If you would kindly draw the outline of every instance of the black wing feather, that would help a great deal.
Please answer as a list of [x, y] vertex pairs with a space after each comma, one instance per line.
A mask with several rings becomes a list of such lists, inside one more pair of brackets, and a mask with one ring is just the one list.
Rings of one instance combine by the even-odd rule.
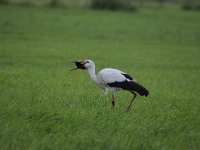
[[127, 78], [127, 79], [132, 80], [134, 79], [130, 76], [131, 75], [120, 73]]
[[111, 87], [123, 88], [121, 89], [126, 90], [133, 92], [134, 91], [138, 93], [142, 96], [146, 95], [145, 96], [147, 97], [149, 93], [149, 91], [144, 87], [138, 83], [134, 81], [130, 81], [124, 80], [126, 81], [118, 82], [108, 83], [107, 85]]

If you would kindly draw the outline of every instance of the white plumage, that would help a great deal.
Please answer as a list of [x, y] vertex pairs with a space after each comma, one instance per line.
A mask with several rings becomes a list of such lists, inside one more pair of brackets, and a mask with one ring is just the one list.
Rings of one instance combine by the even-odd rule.
[[127, 78], [121, 74], [127, 74], [119, 70], [110, 68], [106, 68], [102, 70], [97, 74], [97, 77], [101, 78], [106, 84], [108, 83], [117, 82], [115, 81], [120, 82], [127, 80]]
[[91, 60], [87, 60], [83, 61], [75, 61], [77, 68], [74, 69], [83, 69], [87, 71], [88, 72], [91, 79], [96, 85], [106, 92], [109, 91], [113, 92], [112, 93], [112, 104], [114, 109], [115, 103], [115, 93], [119, 91], [124, 90], [130, 91], [133, 95], [133, 98], [130, 103], [127, 109], [127, 111], [130, 107], [133, 101], [137, 95], [135, 92], [139, 93], [141, 96], [146, 95], [144, 96], [148, 96], [149, 93], [148, 90], [136, 82], [136, 80], [134, 79], [129, 75], [128, 74], [117, 69], [109, 68], [102, 69], [96, 76], [95, 71], [95, 65], [93, 61]]

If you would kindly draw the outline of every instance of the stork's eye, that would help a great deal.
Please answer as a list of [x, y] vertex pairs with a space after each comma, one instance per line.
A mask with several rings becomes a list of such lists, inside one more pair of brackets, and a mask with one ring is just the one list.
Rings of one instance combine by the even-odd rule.
[[86, 63], [89, 63], [89, 61], [86, 61]]

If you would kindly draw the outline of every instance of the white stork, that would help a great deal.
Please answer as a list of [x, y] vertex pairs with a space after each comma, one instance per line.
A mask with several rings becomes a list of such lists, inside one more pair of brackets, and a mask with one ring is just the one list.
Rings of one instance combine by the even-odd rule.
[[112, 93], [112, 106], [114, 109], [115, 105], [115, 93], [122, 90], [126, 90], [132, 93], [133, 95], [133, 97], [128, 106], [127, 109], [128, 111], [131, 106], [133, 102], [137, 95], [136, 93], [136, 91], [139, 95], [148, 97], [149, 92], [148, 90], [138, 83], [129, 75], [128, 74], [117, 69], [109, 68], [102, 69], [98, 74], [95, 74], [95, 65], [93, 61], [91, 60], [87, 60], [83, 61], [77, 61], [73, 62], [75, 63], [77, 67], [71, 70], [80, 69], [82, 69], [87, 71], [88, 72], [91, 79], [96, 85], [106, 92], [109, 91], [113, 92]]

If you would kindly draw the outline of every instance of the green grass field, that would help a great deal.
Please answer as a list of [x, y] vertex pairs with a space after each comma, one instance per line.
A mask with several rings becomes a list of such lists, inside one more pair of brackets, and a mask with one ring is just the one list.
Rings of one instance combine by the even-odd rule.
[[[107, 149], [120, 150], [124, 149], [169, 150], [173, 149], [186, 150], [196, 150], [200, 149], [200, 76], [200, 12], [186, 12], [176, 9], [142, 10], [136, 13], [83, 10], [38, 8], [30, 7], [31, 8], [8, 6], [0, 6], [0, 146], [2, 150], [11, 150], [66, 149]], [[105, 67], [118, 68], [130, 74], [140, 83], [149, 89], [150, 94], [147, 98], [138, 96], [129, 112], [124, 112], [132, 96], [127, 92], [118, 93], [116, 99], [116, 110], [111, 110], [111, 94], [105, 95], [91, 82], [87, 73], [83, 71], [70, 72], [69, 69], [74, 67], [69, 61], [89, 58], [96, 62], [97, 71]]]

